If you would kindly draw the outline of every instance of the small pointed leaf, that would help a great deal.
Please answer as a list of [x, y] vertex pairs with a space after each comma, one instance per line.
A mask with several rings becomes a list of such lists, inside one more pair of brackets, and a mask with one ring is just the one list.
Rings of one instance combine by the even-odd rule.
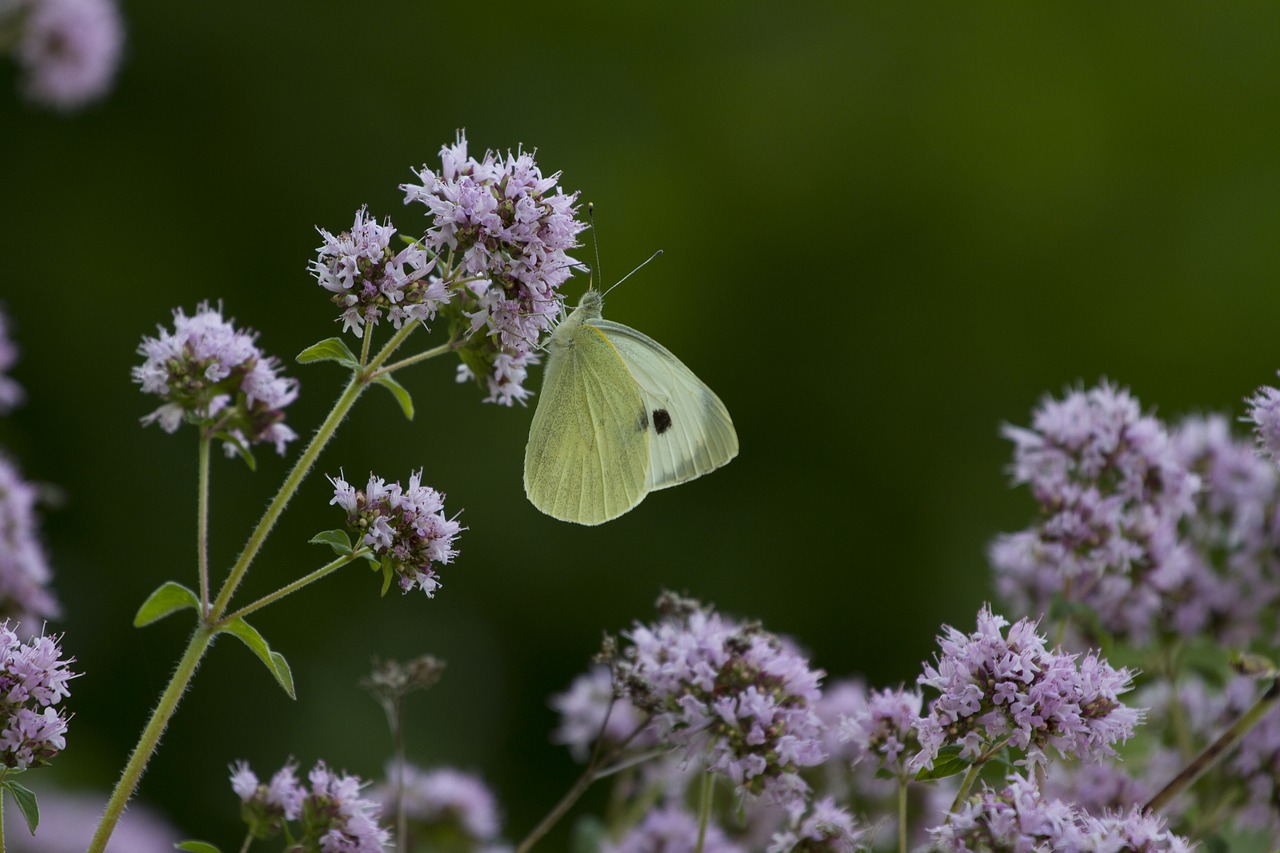
[[189, 853], [222, 853], [217, 846], [206, 842], [195, 840], [186, 840], [175, 845], [175, 849], [186, 851]]
[[356, 357], [341, 338], [333, 337], [321, 341], [303, 350], [296, 358], [297, 362], [304, 364], [327, 360], [336, 361], [344, 366], [353, 369], [359, 369], [359, 363]]
[[142, 627], [159, 620], [172, 613], [185, 608], [199, 609], [199, 601], [195, 593], [180, 584], [169, 580], [155, 590], [140, 607], [135, 616], [133, 623], [135, 627]]
[[1280, 670], [1277, 669], [1276, 664], [1265, 655], [1246, 652], [1239, 652], [1232, 656], [1231, 668], [1239, 674], [1247, 676], [1257, 680], [1275, 679], [1280, 677]]
[[316, 534], [309, 540], [309, 544], [329, 545], [340, 557], [350, 555], [354, 552], [349, 537], [346, 531], [339, 529], [333, 529]]
[[384, 557], [380, 563], [381, 569], [383, 573], [383, 582], [380, 595], [385, 596], [388, 590], [394, 575], [394, 570], [389, 557]]
[[922, 769], [915, 777], [917, 781], [929, 781], [949, 777], [966, 771], [972, 763], [972, 759], [960, 755], [961, 747], [953, 745], [941, 748], [932, 769]]
[[227, 443], [244, 461], [251, 471], [256, 472], [256, 460], [249, 448], [246, 444], [237, 437], [229, 433], [220, 431], [213, 434], [213, 438], [219, 439]]
[[252, 650], [268, 668], [279, 684], [292, 699], [296, 699], [291, 671], [283, 656], [272, 651], [262, 635], [242, 618], [237, 618], [223, 625], [218, 631], [233, 634]]
[[30, 832], [34, 836], [40, 820], [39, 809], [34, 792], [22, 785], [7, 778], [0, 786], [9, 791], [23, 816]]
[[414, 420], [414, 407], [410, 394], [404, 387], [388, 374], [381, 374], [374, 381], [388, 389], [397, 400], [407, 420]]

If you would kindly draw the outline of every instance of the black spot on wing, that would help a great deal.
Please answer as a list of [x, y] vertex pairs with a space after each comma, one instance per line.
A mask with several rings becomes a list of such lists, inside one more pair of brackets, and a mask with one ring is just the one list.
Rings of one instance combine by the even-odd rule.
[[670, 413], [665, 409], [655, 409], [653, 413], [652, 419], [655, 430], [658, 435], [662, 435], [671, 428], [673, 422]]

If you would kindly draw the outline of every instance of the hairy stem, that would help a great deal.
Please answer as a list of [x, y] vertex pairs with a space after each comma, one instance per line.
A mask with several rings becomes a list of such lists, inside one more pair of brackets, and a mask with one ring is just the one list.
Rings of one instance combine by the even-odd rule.
[[212, 439], [202, 431], [199, 442], [198, 461], [198, 486], [197, 551], [201, 609], [200, 613], [202, 618], [209, 613], [208, 535], [210, 455]]
[[361, 549], [353, 554], [342, 556], [283, 587], [230, 614], [226, 615], [210, 626], [215, 629], [220, 628], [234, 619], [241, 618], [270, 604], [317, 581], [340, 568], [357, 560], [365, 549]]
[[213, 632], [201, 624], [194, 631], [186, 649], [158, 702], [116, 784], [88, 849], [88, 853], [102, 853], [126, 805], [142, 776], [147, 764], [189, 684], [203, 656], [212, 642]]
[[1217, 739], [1209, 745], [1198, 755], [1172, 780], [1144, 805], [1144, 810], [1159, 811], [1196, 781], [1200, 776], [1214, 765], [1280, 702], [1280, 679], [1276, 679], [1260, 698]]
[[703, 853], [707, 828], [712, 807], [714, 792], [714, 777], [711, 769], [705, 769], [703, 773], [703, 779], [700, 787], [699, 808], [699, 824], [698, 835], [695, 849], [695, 853]]

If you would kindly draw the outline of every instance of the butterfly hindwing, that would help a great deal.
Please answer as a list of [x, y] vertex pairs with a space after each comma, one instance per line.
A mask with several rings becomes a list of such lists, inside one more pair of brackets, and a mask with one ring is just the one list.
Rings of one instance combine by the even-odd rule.
[[625, 325], [601, 319], [590, 319], [587, 324], [603, 332], [618, 353], [641, 391], [645, 406], [649, 436], [648, 489], [656, 490], [679, 484], [703, 475], [729, 462], [738, 454], [738, 440], [728, 411], [714, 392], [666, 348], [647, 336]]

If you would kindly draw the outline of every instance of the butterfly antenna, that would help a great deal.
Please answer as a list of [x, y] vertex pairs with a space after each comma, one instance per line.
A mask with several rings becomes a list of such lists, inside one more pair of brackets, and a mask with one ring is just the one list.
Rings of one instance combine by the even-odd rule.
[[659, 249], [652, 255], [612, 286], [602, 295], [606, 295], [648, 264], [663, 254], [663, 250]]
[[594, 202], [588, 202], [588, 217], [591, 225], [593, 245], [596, 262], [595, 270], [590, 272], [589, 289], [592, 289], [592, 285], [594, 280], [594, 271], [600, 271], [601, 269], [599, 247], [598, 234], [594, 224]]

